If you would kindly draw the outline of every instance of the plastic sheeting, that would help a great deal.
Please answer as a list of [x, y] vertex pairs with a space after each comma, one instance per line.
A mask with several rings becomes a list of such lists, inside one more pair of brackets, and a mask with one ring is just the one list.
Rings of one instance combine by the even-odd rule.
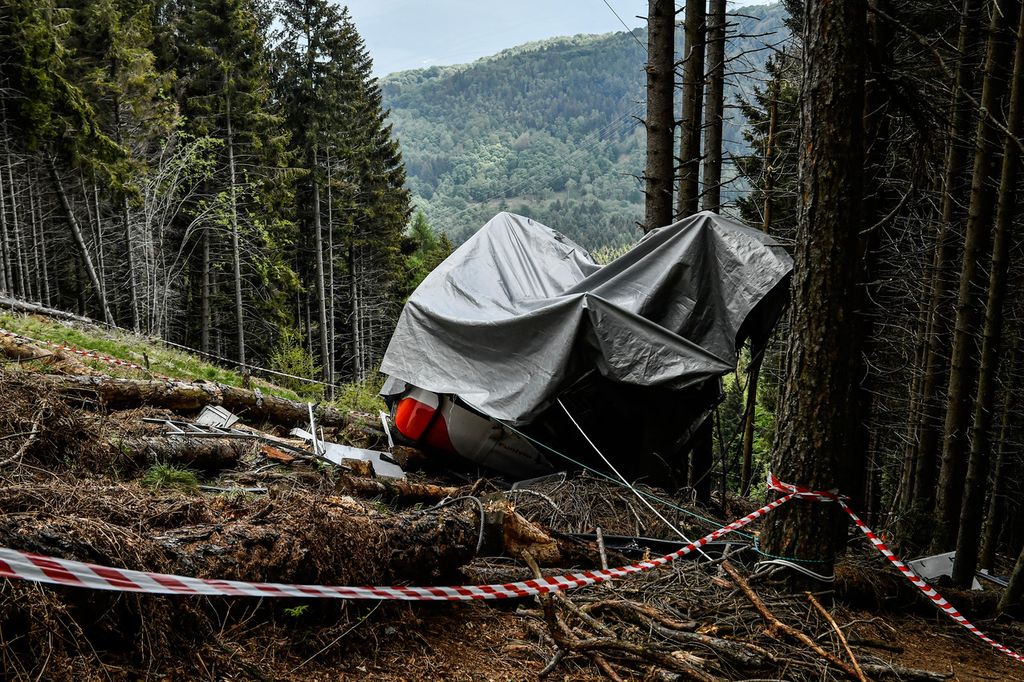
[[760, 343], [774, 324], [787, 296], [784, 284], [793, 262], [778, 243], [763, 233], [716, 214], [704, 212], [649, 233], [627, 253], [606, 266], [597, 265], [585, 250], [559, 233], [531, 219], [508, 213], [498, 214], [452, 254], [424, 280], [406, 303], [380, 369], [391, 378], [383, 393], [398, 393], [402, 381], [436, 393], [455, 395], [470, 406], [491, 417], [519, 424], [531, 422], [575, 381], [595, 371], [613, 383], [676, 390], [695, 386], [735, 369], [740, 346], [748, 334]]

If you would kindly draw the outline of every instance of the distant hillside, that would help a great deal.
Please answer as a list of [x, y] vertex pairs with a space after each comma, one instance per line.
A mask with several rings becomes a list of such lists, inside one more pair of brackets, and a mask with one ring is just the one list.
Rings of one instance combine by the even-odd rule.
[[[596, 36], [581, 35], [527, 44], [469, 64], [401, 72], [382, 78], [384, 98], [402, 146], [410, 187], [432, 223], [460, 242], [500, 209], [525, 214], [558, 229], [590, 248], [629, 242], [638, 236], [635, 224], [642, 214], [642, 197], [636, 177], [642, 172], [644, 141], [639, 119], [644, 114], [644, 71], [646, 36], [639, 28], [632, 33], [622, 32]], [[726, 99], [733, 102], [739, 93], [750, 92], [760, 79], [769, 53], [764, 44], [777, 44], [788, 35], [783, 23], [786, 14], [780, 5], [746, 7], [735, 12], [728, 49], [730, 55], [743, 55], [728, 66], [743, 75], [730, 75]], [[738, 111], [727, 109], [726, 148], [728, 153], [744, 154]]]

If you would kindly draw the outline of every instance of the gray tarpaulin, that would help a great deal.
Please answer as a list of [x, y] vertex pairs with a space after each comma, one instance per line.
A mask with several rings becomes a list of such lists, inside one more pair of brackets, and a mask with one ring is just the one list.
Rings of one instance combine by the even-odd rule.
[[[606, 266], [597, 265], [585, 250], [555, 231], [528, 218], [508, 213], [499, 213], [428, 276], [406, 303], [380, 369], [390, 377], [438, 393], [455, 395], [488, 416], [517, 423], [527, 423], [549, 406], [563, 389], [593, 369], [614, 382], [681, 390], [733, 370], [742, 336], [755, 332], [747, 316], [784, 281], [793, 261], [776, 242], [762, 232], [706, 211], [667, 227], [653, 230], [628, 252]], [[782, 302], [762, 323], [771, 328]]]

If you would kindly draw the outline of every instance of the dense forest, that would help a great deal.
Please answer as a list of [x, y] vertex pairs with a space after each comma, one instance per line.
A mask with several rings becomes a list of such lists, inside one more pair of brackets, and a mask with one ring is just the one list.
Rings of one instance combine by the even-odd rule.
[[[792, 245], [796, 262], [791, 307], [775, 349], [756, 359], [732, 386], [720, 411], [723, 430], [720, 472], [745, 490], [769, 468], [785, 479], [827, 489], [838, 484], [870, 521], [882, 527], [908, 553], [957, 551], [952, 581], [967, 587], [978, 568], [992, 569], [999, 554], [1018, 557], [1016, 598], [1024, 588], [1024, 549], [1021, 393], [1024, 271], [1019, 257], [1024, 54], [1021, 4], [1015, 0], [964, 0], [956, 13], [940, 11], [939, 2], [846, 2], [841, 9], [787, 2], [796, 29], [804, 28], [768, 60], [766, 79], [742, 105], [752, 153], [738, 164], [753, 189], [737, 203], [743, 219]], [[766, 537], [768, 552], [830, 562], [846, 543], [826, 511], [809, 507], [787, 511]], [[708, 208], [710, 161], [719, 156], [705, 132], [699, 157], [682, 153], [676, 172], [700, 165], [702, 173], [697, 195], [678, 197]], [[751, 474], [751, 448], [766, 419], [775, 421], [773, 445], [762, 452], [761, 473]], [[827, 37], [808, 27], [813, 20], [835, 32]], [[679, 137], [692, 135], [684, 116]], [[699, 81], [693, 96], [712, 92]], [[708, 14], [707, 35], [710, 50], [712, 15]]]
[[324, 0], [290, 0], [273, 4], [252, 0], [86, 0], [64, 3], [6, 1], [0, 11], [0, 171], [0, 291], [166, 338], [244, 364], [255, 362], [302, 376], [321, 376], [326, 383], [363, 377], [376, 363], [401, 304], [438, 241], [427, 225], [419, 230], [430, 245], [403, 236], [411, 213], [401, 154], [392, 136], [370, 58], [345, 8]]
[[[644, 64], [646, 57], [646, 30], [637, 30], [596, 36], [581, 35], [527, 44], [466, 65], [430, 68], [392, 74], [381, 80], [384, 103], [390, 108], [396, 136], [401, 141], [412, 198], [433, 224], [460, 242], [501, 209], [526, 215], [565, 232], [586, 247], [594, 249], [631, 243], [641, 234], [636, 228], [643, 212], [642, 186], [638, 179], [644, 162]], [[784, 44], [789, 35], [783, 6], [777, 4], [734, 9], [728, 21], [725, 142], [727, 175], [737, 177], [731, 160], [747, 156], [749, 148], [742, 134], [745, 121], [738, 108], [763, 79], [771, 46]], [[725, 188], [731, 202], [746, 192], [742, 178]], [[677, 60], [683, 51], [683, 33], [679, 30], [675, 50]]]

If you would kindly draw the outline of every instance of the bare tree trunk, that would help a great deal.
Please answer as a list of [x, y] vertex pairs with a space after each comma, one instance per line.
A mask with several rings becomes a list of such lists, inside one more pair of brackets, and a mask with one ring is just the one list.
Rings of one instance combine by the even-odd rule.
[[918, 548], [927, 545], [932, 527], [931, 521], [935, 499], [943, 408], [941, 389], [948, 384], [949, 356], [951, 331], [949, 307], [953, 279], [945, 272], [953, 264], [958, 244], [951, 228], [959, 212], [958, 203], [967, 163], [967, 147], [965, 143], [970, 131], [973, 109], [966, 96], [975, 83], [976, 60], [971, 57], [979, 39], [981, 0], [963, 0], [958, 41], [959, 60], [950, 108], [950, 131], [943, 178], [942, 214], [935, 249], [930, 299], [928, 303], [927, 346], [925, 354], [917, 425], [912, 425], [911, 442], [916, 443], [913, 493], [908, 500], [910, 515], [910, 538]]
[[1003, 331], [1003, 308], [1006, 294], [1010, 249], [1013, 238], [1013, 221], [1016, 208], [1016, 190], [1020, 157], [1017, 142], [1021, 129], [1024, 70], [1024, 14], [1017, 3], [1018, 25], [1007, 133], [1003, 148], [1003, 157], [984, 325], [980, 367], [974, 409], [971, 445], [952, 576], [954, 583], [965, 588], [970, 587], [976, 570], [982, 525], [991, 441], [991, 426]]
[[210, 328], [211, 316], [210, 301], [211, 281], [210, 277], [211, 259], [209, 230], [204, 228], [202, 232], [202, 249], [200, 283], [200, 349], [205, 353], [210, 353]]
[[94, 181], [93, 186], [93, 196], [95, 211], [96, 246], [98, 274], [103, 292], [104, 298], [109, 300], [106, 275], [104, 244], [101, 209], [98, 186]]
[[708, 87], [706, 94], [703, 169], [704, 192], [701, 210], [720, 212], [721, 206], [723, 114], [724, 115], [725, 40], [726, 36], [726, 0], [711, 0], [707, 23], [707, 66], [709, 70]]
[[359, 313], [361, 303], [358, 296], [355, 266], [354, 247], [350, 242], [348, 249], [349, 283], [349, 290], [351, 306], [350, 320], [353, 349], [353, 373], [355, 381], [361, 381], [363, 372], [362, 361], [362, 352], [360, 332]]
[[700, 151], [703, 107], [706, 15], [706, 0], [686, 0], [684, 20], [684, 32], [685, 36], [680, 131], [680, 168], [676, 212], [677, 219], [697, 213], [699, 196]]
[[[978, 363], [975, 336], [979, 329], [983, 303], [980, 295], [985, 290], [984, 271], [979, 265], [990, 252], [990, 241], [996, 197], [993, 181], [997, 171], [999, 132], [987, 116], [981, 116], [978, 124], [970, 204], [959, 289], [943, 440], [942, 460], [937, 492], [936, 522], [933, 531], [931, 548], [936, 552], [947, 551], [956, 544], [969, 448], [968, 434]], [[993, 7], [981, 102], [987, 112], [996, 112], [1008, 85], [1001, 73], [1010, 58], [1011, 46], [1005, 36], [1010, 21], [1016, 21], [1018, 2], [1014, 0], [996, 0]]]
[[674, 128], [673, 106], [674, 102], [674, 71], [673, 64], [675, 16], [674, 2], [667, 0], [648, 0], [648, 62], [646, 66], [647, 80], [646, 147], [644, 232], [670, 224], [673, 216], [672, 201], [674, 160], [673, 156], [674, 144], [673, 136]]
[[[764, 350], [752, 358], [748, 370], [748, 381], [746, 403], [744, 413], [744, 428], [741, 465], [741, 495], [746, 496], [749, 492], [752, 474], [752, 461], [756, 415], [757, 391]], [[774, 156], [774, 142], [777, 126], [777, 109], [780, 86], [779, 78], [772, 81], [769, 91], [769, 125], [767, 134], [764, 158], [765, 180], [762, 230], [768, 235], [771, 230], [773, 211], [772, 197], [774, 177], [771, 167]]]
[[0, 173], [0, 257], [0, 287], [6, 293], [14, 294], [13, 285], [13, 281], [12, 264], [10, 256], [10, 248], [9, 235], [7, 227], [6, 202], [6, 193], [2, 173]]
[[42, 294], [42, 303], [47, 306], [51, 305], [52, 300], [50, 287], [48, 267], [48, 252], [46, 238], [46, 226], [42, 210], [42, 197], [40, 197], [37, 206], [40, 231], [39, 241], [41, 256], [41, 276], [43, 285]]
[[31, 226], [33, 244], [32, 249], [33, 272], [34, 272], [36, 299], [44, 303], [43, 296], [42, 271], [40, 260], [40, 255], [41, 235], [42, 227], [37, 220], [36, 201], [33, 184], [33, 178], [30, 177], [28, 182], [29, 204], [29, 218]]
[[[329, 382], [331, 357], [329, 353], [325, 282], [325, 271], [323, 257], [323, 246], [320, 207], [320, 193], [319, 182], [314, 178], [312, 182], [312, 189], [314, 241], [314, 247], [316, 251], [315, 263], [316, 267], [316, 283], [318, 302], [320, 348], [323, 380]], [[314, 156], [314, 170], [316, 167], [316, 161]]]
[[10, 191], [11, 215], [11, 229], [14, 236], [18, 270], [18, 277], [17, 282], [20, 295], [24, 298], [32, 298], [27, 286], [27, 271], [25, 255], [26, 249], [18, 213], [17, 192], [17, 186], [14, 180], [12, 168], [13, 164], [9, 150], [5, 150], [7, 158], [7, 172]]
[[231, 100], [231, 95], [227, 72], [225, 72], [224, 80], [226, 115], [226, 131], [230, 181], [230, 191], [231, 227], [234, 291], [236, 322], [236, 329], [238, 348], [238, 357], [242, 372], [246, 373], [246, 360], [243, 299], [242, 294], [241, 261], [237, 210], [236, 179], [233, 138]]
[[1009, 610], [1010, 608], [1019, 604], [1024, 596], [1024, 549], [1022, 549], [1012, 573], [1009, 585], [1003, 594], [998, 604], [997, 612], [1001, 614]]
[[114, 325], [114, 320], [109, 309], [101, 286], [79, 224], [69, 200], [52, 155], [48, 155], [48, 163], [51, 176], [72, 234], [79, 249], [82, 261], [90, 281], [98, 298], [104, 320], [107, 324]]
[[333, 400], [335, 391], [336, 355], [335, 351], [336, 337], [335, 282], [334, 274], [335, 266], [333, 202], [332, 162], [328, 152], [327, 160], [328, 176], [328, 264], [328, 288], [329, 294], [328, 298], [329, 308], [328, 312], [329, 322], [329, 356], [331, 360], [328, 366], [327, 393], [329, 399]]
[[1015, 396], [1019, 373], [1024, 369], [1024, 351], [1020, 347], [1020, 339], [1014, 338], [1015, 349], [1009, 355], [1014, 359], [1009, 372], [1009, 379], [1003, 390], [1004, 397], [997, 456], [992, 478], [992, 483], [983, 540], [979, 557], [979, 567], [991, 571], [994, 565], [999, 532], [1004, 525], [1005, 501], [1007, 478], [1011, 473], [1008, 460], [1011, 456], [1011, 426], [1013, 417], [1017, 412]]
[[[121, 211], [126, 259], [126, 275], [129, 291], [129, 307], [131, 318], [132, 330], [137, 333], [140, 329], [141, 321], [133, 249], [133, 242], [131, 232], [130, 209], [128, 196], [125, 192], [122, 196]], [[121, 115], [121, 99], [115, 96], [114, 105], [114, 120], [119, 142], [124, 145], [124, 136]], [[115, 73], [119, 63], [115, 61], [114, 65]]]
[[[14, 276], [11, 246], [8, 232], [6, 198], [7, 192], [11, 193], [13, 202], [13, 182], [11, 182], [5, 191], [2, 173], [0, 173], [0, 250], [3, 256], [2, 270], [3, 280], [0, 284], [9, 293], [14, 294]], [[0, 111], [4, 121], [2, 133], [6, 150], [8, 143], [8, 132], [6, 122], [6, 103]], [[9, 163], [9, 151], [7, 155]]]
[[126, 276], [128, 280], [131, 318], [133, 331], [138, 332], [140, 328], [140, 317], [133, 249], [133, 242], [131, 234], [130, 209], [127, 194], [122, 199], [122, 216], [126, 255]]
[[[780, 405], [773, 471], [784, 481], [824, 490], [843, 484], [839, 476], [862, 464], [863, 453], [852, 450], [854, 424], [848, 411], [856, 399], [856, 373], [860, 352], [859, 337], [848, 332], [848, 321], [854, 319], [860, 266], [858, 261], [863, 189], [863, 110], [866, 39], [866, 0], [849, 0], [839, 3], [804, 3], [804, 69], [801, 98], [800, 141], [800, 200], [793, 286], [792, 330], [786, 364], [786, 380]], [[842, 546], [844, 522], [834, 505], [795, 500], [770, 514], [764, 542], [767, 552], [813, 562], [816, 572], [830, 573], [837, 552]]]

